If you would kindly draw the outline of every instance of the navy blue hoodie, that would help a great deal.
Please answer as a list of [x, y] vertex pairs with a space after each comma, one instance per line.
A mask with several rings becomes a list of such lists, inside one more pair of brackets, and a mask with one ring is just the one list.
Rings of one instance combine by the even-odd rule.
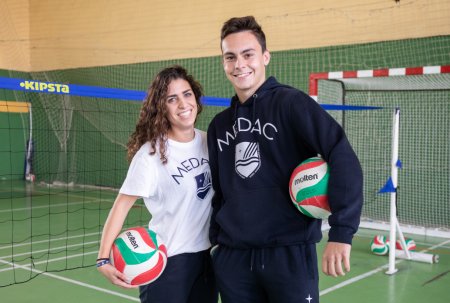
[[208, 137], [209, 159], [215, 195], [212, 202], [213, 211], [210, 230], [210, 239], [212, 244], [222, 244], [237, 248], [255, 248], [280, 246], [304, 243], [315, 243], [321, 240], [321, 220], [309, 218], [299, 212], [291, 201], [288, 189], [288, 185], [291, 173], [298, 164], [306, 159], [320, 154], [330, 166], [330, 173], [328, 195], [332, 215], [328, 219], [330, 224], [329, 241], [351, 244], [351, 240], [359, 225], [363, 199], [362, 194], [363, 177], [359, 162], [340, 125], [310, 97], [297, 89], [279, 83], [271, 76], [247, 101], [241, 104], [235, 95], [232, 100], [231, 106], [215, 116], [208, 128]]

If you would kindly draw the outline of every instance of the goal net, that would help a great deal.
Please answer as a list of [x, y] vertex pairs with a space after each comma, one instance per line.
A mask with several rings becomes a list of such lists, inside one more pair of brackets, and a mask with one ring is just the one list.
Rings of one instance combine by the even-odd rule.
[[384, 107], [381, 111], [348, 112], [344, 111], [331, 113], [344, 127], [349, 138], [357, 153], [363, 167], [365, 182], [364, 189], [363, 226], [389, 230], [389, 196], [378, 193], [390, 176], [392, 131], [392, 110], [397, 107], [401, 109], [399, 141], [399, 159], [403, 167], [398, 171], [397, 207], [397, 217], [405, 232], [449, 237], [450, 233], [450, 82], [450, 73], [435, 74], [395, 75], [395, 68], [387, 72], [385, 76], [374, 77], [355, 72], [346, 74], [348, 78], [344, 78], [344, 73], [330, 73], [327, 79], [317, 80], [317, 98], [320, 103], [332, 103], [344, 105], [366, 105]]

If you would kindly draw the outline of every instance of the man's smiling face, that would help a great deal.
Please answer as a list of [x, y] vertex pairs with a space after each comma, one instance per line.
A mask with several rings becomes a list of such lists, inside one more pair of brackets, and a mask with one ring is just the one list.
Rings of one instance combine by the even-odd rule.
[[223, 66], [227, 77], [232, 84], [241, 102], [245, 102], [265, 81], [265, 68], [270, 60], [270, 54], [267, 50], [263, 52], [260, 44], [254, 35], [251, 31], [244, 31], [242, 32], [234, 33], [227, 36], [222, 40], [222, 52]]

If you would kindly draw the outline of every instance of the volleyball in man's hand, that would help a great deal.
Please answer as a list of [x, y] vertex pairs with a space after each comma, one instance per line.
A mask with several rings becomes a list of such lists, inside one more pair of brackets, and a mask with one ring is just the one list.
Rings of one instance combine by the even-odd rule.
[[327, 163], [321, 157], [313, 157], [307, 159], [295, 168], [291, 175], [289, 183], [289, 192], [292, 201], [300, 212], [310, 217], [318, 219], [327, 219], [331, 212], [328, 202], [328, 190], [329, 168]]
[[155, 281], [162, 273], [167, 263], [167, 250], [157, 234], [153, 231], [143, 227], [134, 227], [126, 230], [117, 237], [113, 244], [110, 257], [111, 263], [115, 267], [126, 276], [126, 282], [132, 285], [144, 285]]

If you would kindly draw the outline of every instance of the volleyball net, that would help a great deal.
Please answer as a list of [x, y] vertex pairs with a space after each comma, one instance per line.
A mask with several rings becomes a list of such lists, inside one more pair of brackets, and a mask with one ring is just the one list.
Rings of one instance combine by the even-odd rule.
[[[0, 101], [0, 134], [6, 143], [0, 152], [5, 161], [0, 178], [0, 227], [3, 232], [0, 236], [0, 287], [26, 282], [40, 274], [94, 266], [103, 225], [128, 168], [126, 156], [126, 145], [130, 135], [134, 130], [146, 91], [112, 88], [0, 77], [0, 88], [14, 96], [15, 101]], [[198, 120], [197, 127], [205, 130], [213, 116], [229, 104], [229, 98], [203, 97], [204, 110]], [[148, 225], [150, 215], [140, 199], [127, 216], [124, 228]]]
[[[129, 137], [134, 129], [142, 103], [145, 97], [145, 91], [130, 90], [80, 85], [72, 85], [50, 82], [37, 81], [0, 77], [0, 88], [14, 90], [19, 99], [31, 101], [27, 112], [31, 111], [33, 115], [23, 115], [22, 120], [28, 121], [23, 135], [31, 140], [28, 130], [32, 130], [33, 152], [33, 170], [37, 181], [49, 184], [76, 184], [91, 185], [117, 188], [123, 180], [123, 173], [128, 164], [124, 155]], [[197, 127], [205, 130], [212, 116], [222, 108], [229, 105], [229, 98], [203, 97], [202, 102], [206, 107], [205, 112], [199, 119]]]

